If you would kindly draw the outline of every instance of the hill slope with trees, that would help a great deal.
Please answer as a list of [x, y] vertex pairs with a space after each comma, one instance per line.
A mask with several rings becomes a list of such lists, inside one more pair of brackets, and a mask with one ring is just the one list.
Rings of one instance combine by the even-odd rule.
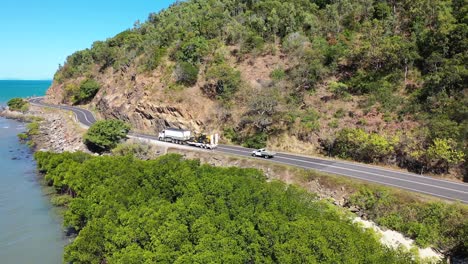
[[358, 1], [298, 0], [279, 1], [225, 0], [190, 0], [176, 3], [166, 10], [150, 15], [148, 20], [105, 41], [96, 41], [91, 48], [73, 53], [56, 73], [47, 99], [52, 102], [78, 103], [89, 102], [106, 117], [119, 118], [146, 132], [155, 132], [166, 126], [221, 132], [226, 140], [254, 147], [266, 145], [275, 149], [307, 153], [320, 153], [367, 162], [391, 164], [424, 173], [451, 173], [461, 179], [466, 176], [468, 113], [467, 85], [468, 6], [465, 0], [411, 1], [391, 1], [363, 0]]

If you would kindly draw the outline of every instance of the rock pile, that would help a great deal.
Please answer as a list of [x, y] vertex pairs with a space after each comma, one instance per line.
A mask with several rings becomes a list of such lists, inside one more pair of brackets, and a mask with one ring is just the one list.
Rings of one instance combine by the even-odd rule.
[[78, 132], [76, 128], [67, 123], [66, 119], [62, 115], [58, 113], [57, 114], [49, 114], [43, 115], [45, 120], [41, 122], [40, 128], [40, 132], [36, 135], [33, 136], [33, 140], [36, 144], [36, 148], [39, 150], [45, 150], [55, 152], [63, 152], [67, 151], [71, 152], [82, 151], [87, 151], [86, 147], [82, 141], [82, 135]]

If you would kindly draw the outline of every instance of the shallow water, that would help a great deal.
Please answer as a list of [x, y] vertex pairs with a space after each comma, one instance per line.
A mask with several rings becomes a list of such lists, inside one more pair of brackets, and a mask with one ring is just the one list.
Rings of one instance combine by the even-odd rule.
[[[63, 248], [66, 240], [63, 235], [61, 220], [45, 195], [40, 184], [32, 154], [26, 145], [20, 144], [17, 138], [17, 134], [25, 130], [25, 124], [12, 120], [8, 120], [0, 117], [0, 264], [7, 264], [28, 263], [47, 264], [62, 263]], [[4, 105], [7, 99], [17, 96], [30, 96], [43, 94], [50, 82], [6, 81], [0, 81], [0, 105]]]
[[54, 210], [48, 199], [44, 194], [40, 185], [32, 155], [28, 147], [19, 143], [16, 135], [24, 129], [24, 124], [11, 120], [0, 118], [0, 263], [4, 264], [15, 263], [61, 263], [64, 244], [64, 240], [60, 219]]

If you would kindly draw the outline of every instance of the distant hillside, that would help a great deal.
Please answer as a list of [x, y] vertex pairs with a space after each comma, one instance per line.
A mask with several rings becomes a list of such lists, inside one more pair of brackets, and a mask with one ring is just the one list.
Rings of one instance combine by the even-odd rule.
[[147, 22], [140, 23], [108, 40], [95, 42], [91, 48], [73, 53], [56, 73], [48, 95], [49, 101], [79, 104], [89, 104], [107, 117], [116, 117], [129, 122], [138, 130], [155, 132], [166, 126], [184, 127], [201, 131], [219, 131], [225, 140], [253, 147], [267, 145], [274, 149], [308, 153], [318, 153], [367, 162], [393, 164], [423, 173], [451, 173], [460, 178], [466, 175], [468, 116], [468, 71], [466, 67], [468, 58], [468, 6], [465, 0], [443, 1], [408, 0], [398, 1], [328, 1], [290, 0], [286, 1], [206, 0], [182, 1], [157, 14], [151, 14]]

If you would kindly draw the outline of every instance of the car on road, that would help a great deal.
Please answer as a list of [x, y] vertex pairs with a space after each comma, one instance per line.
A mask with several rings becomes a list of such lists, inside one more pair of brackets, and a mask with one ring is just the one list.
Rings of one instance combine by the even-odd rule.
[[253, 157], [258, 157], [269, 158], [273, 158], [276, 154], [275, 152], [267, 151], [268, 150], [261, 148], [263, 149], [258, 149], [253, 151], [252, 154]]

